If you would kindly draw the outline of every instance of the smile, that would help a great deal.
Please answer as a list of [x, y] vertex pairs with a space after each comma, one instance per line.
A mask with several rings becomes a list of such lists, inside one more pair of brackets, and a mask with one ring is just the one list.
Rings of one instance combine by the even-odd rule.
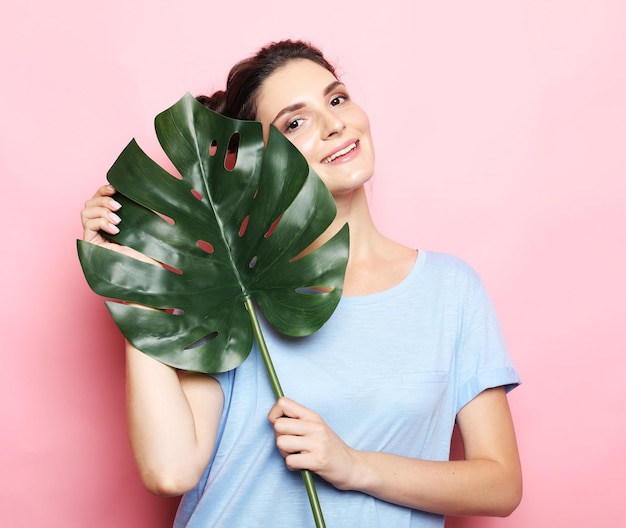
[[338, 151], [323, 159], [321, 162], [327, 164], [355, 149], [357, 148], [357, 141]]

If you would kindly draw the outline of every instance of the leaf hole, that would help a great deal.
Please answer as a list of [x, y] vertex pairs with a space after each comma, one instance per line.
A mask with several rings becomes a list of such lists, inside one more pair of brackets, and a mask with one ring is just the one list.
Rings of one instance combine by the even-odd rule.
[[215, 331], [204, 336], [198, 340], [185, 347], [184, 346], [184, 350], [191, 350], [198, 347], [210, 342], [211, 341], [218, 337], [218, 333], [219, 332]]
[[237, 133], [235, 133], [230, 137], [225, 158], [224, 162], [224, 166], [226, 170], [231, 171], [235, 168], [238, 152], [240, 140], [240, 135]]
[[162, 307], [136, 303], [119, 299], [108, 299], [108, 302], [115, 303], [121, 305], [129, 306], [133, 308], [146, 309], [163, 312], [168, 314], [175, 315], [181, 315], [185, 312], [183, 310], [175, 308], [162, 308]]
[[242, 237], [245, 233], [247, 229], [249, 221], [249, 216], [248, 214], [243, 220], [239, 230], [239, 236]]
[[160, 158], [159, 163], [161, 166], [169, 175], [177, 180], [183, 180], [183, 178], [176, 166], [172, 162], [167, 156]]
[[202, 240], [197, 240], [197, 245], [204, 251], [209, 254], [215, 253], [214, 252], [214, 248], [211, 244], [207, 242]]
[[172, 225], [176, 224], [175, 223], [174, 219], [164, 214], [157, 211], [153, 211], [154, 213], [169, 224]]
[[308, 254], [312, 251], [311, 246], [309, 246], [303, 250], [298, 254], [291, 258], [289, 261], [291, 263], [295, 262], [302, 258]]
[[309, 287], [300, 287], [295, 290], [297, 293], [307, 295], [317, 295], [324, 294], [332, 292], [335, 289], [323, 286], [311, 286]]
[[217, 141], [214, 139], [211, 143], [209, 147], [209, 154], [211, 157], [215, 155], [217, 151]]
[[258, 260], [258, 257], [257, 256], [253, 256], [253, 257], [248, 265], [250, 269], [254, 268], [257, 264]]
[[263, 237], [268, 238], [272, 235], [279, 223], [282, 218], [281, 214], [272, 224]]
[[192, 188], [191, 193], [197, 200], [202, 201], [203, 199], [202, 195], [196, 190]]
[[165, 263], [161, 262], [162, 267], [169, 271], [179, 275], [183, 275], [183, 271], [179, 269]]

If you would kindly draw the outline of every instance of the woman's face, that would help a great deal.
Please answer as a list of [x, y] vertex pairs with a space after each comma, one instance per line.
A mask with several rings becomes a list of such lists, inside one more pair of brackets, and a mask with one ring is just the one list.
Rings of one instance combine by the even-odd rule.
[[296, 59], [277, 70], [263, 82], [257, 102], [257, 120], [262, 122], [266, 139], [269, 132], [269, 125], [273, 124], [302, 152], [309, 164], [335, 196], [347, 193], [359, 187], [372, 177], [374, 165], [374, 153], [368, 118], [364, 111], [350, 99], [345, 86], [341, 83], [326, 69], [312, 61], [304, 59]]

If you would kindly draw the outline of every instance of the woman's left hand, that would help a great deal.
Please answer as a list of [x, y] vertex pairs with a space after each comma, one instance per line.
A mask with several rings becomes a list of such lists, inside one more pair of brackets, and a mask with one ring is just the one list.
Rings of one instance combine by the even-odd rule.
[[358, 451], [351, 448], [342, 441], [323, 420], [320, 415], [288, 398], [282, 396], [270, 410], [268, 417], [274, 428], [277, 447], [285, 459], [287, 467], [291, 470], [309, 470], [316, 473], [339, 489], [351, 489], [351, 483], [357, 468]]
[[333, 432], [317, 413], [287, 398], [282, 398], [270, 409], [269, 418], [274, 427], [277, 445], [290, 469], [307, 469], [313, 471], [339, 489], [360, 491], [386, 501], [416, 509], [447, 515], [508, 516], [517, 506], [521, 498], [522, 486], [521, 470], [513, 426], [504, 387], [483, 390], [457, 414], [457, 422], [464, 446], [465, 460], [439, 461], [411, 458], [390, 453], [358, 450], [349, 447]]

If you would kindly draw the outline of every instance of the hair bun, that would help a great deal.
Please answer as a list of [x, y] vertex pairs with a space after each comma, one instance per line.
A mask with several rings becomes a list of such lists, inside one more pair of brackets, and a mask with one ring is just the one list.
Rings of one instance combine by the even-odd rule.
[[218, 90], [209, 96], [205, 95], [200, 95], [196, 96], [196, 100], [206, 107], [214, 111], [219, 113], [223, 113], [226, 102], [226, 91], [222, 90]]

